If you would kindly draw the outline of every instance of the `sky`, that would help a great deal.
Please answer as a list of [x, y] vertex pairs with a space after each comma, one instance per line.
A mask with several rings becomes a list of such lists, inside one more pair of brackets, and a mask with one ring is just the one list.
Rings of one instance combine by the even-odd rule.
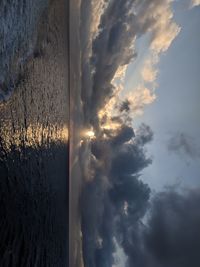
[[[150, 125], [154, 132], [154, 140], [148, 148], [149, 153], [154, 156], [153, 164], [145, 170], [144, 179], [155, 189], [161, 189], [164, 185], [180, 184], [183, 186], [189, 186], [193, 187], [199, 185], [200, 181], [199, 177], [200, 169], [199, 155], [200, 147], [199, 137], [200, 131], [199, 122], [199, 117], [200, 109], [199, 105], [200, 93], [199, 87], [200, 81], [199, 71], [200, 67], [200, 61], [198, 55], [200, 47], [199, 27], [200, 23], [200, 8], [196, 7], [189, 9], [178, 0], [173, 6], [175, 16], [175, 20], [182, 29], [167, 52], [161, 58], [159, 65], [159, 73], [157, 78], [158, 86], [156, 90], [157, 99], [154, 103], [145, 108], [143, 115], [136, 118], [135, 123], [137, 124], [144, 122]], [[193, 152], [188, 153], [183, 144], [175, 149], [169, 149], [169, 143], [172, 138], [180, 139], [180, 135], [184, 135], [186, 141]], [[134, 71], [134, 66], [132, 66], [129, 71]], [[129, 87], [129, 82], [127, 82], [127, 87]]]
[[200, 95], [198, 70], [200, 66], [199, 56], [200, 40], [198, 30], [200, 19], [200, 1], [146, 0], [113, 0], [107, 1], [87, 0], [81, 2], [80, 44], [81, 48], [81, 102], [87, 138], [80, 143], [80, 150], [86, 151], [81, 161], [84, 167], [83, 176], [84, 184], [80, 198], [81, 221], [83, 242], [83, 258], [85, 267], [199, 267], [200, 231], [199, 233], [200, 213], [198, 207], [200, 197], [199, 162], [200, 155], [198, 105]]

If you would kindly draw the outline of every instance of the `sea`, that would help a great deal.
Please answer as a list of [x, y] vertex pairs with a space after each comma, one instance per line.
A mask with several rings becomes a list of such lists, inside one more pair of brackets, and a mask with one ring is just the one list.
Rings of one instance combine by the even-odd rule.
[[51, 1], [45, 0], [0, 0], [0, 7], [0, 136], [0, 262], [0, 266], [26, 267], [31, 266], [40, 267], [60, 267], [69, 266], [69, 258], [68, 254], [69, 244], [69, 147], [68, 139], [69, 135], [69, 12], [68, 1], [60, 0]]

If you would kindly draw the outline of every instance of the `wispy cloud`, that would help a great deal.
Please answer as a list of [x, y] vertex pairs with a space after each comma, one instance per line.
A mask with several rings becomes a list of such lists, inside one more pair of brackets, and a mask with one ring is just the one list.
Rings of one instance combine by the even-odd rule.
[[200, 0], [191, 0], [191, 7], [194, 7], [200, 5]]
[[151, 83], [155, 82], [156, 79], [158, 74], [158, 69], [154, 66], [158, 63], [155, 57], [153, 58], [148, 58], [144, 63], [144, 64], [143, 68], [141, 72], [142, 78], [145, 83]]
[[198, 158], [200, 157], [200, 150], [196, 145], [193, 138], [185, 133], [177, 133], [171, 137], [168, 142], [168, 151], [176, 153], [180, 155], [186, 156], [193, 159]]

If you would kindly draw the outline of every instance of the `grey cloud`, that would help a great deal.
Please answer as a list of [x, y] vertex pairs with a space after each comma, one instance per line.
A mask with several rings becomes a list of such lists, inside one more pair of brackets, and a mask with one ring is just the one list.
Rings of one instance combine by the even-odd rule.
[[137, 132], [136, 140], [138, 144], [143, 145], [143, 146], [148, 143], [152, 141], [153, 137], [153, 132], [149, 126], [143, 123], [142, 123], [139, 128]]
[[122, 112], [125, 111], [125, 112], [129, 112], [130, 110], [130, 106], [131, 104], [129, 100], [127, 99], [125, 100], [121, 103], [121, 104], [119, 109], [121, 113]]
[[81, 88], [82, 86], [81, 93], [81, 97], [84, 104], [84, 109], [85, 114], [87, 113], [87, 109], [86, 108], [88, 100], [89, 100], [92, 88], [91, 77], [91, 72], [92, 70], [89, 57], [90, 57], [90, 46], [89, 42], [93, 42], [92, 41], [90, 37], [90, 25], [92, 22], [92, 9], [91, 0], [84, 0], [86, 1], [81, 1], [80, 23], [80, 30], [81, 50], [81, 70], [82, 74], [81, 77]]
[[[179, 193], [170, 189], [155, 195], [151, 203], [144, 201], [145, 197], [148, 198], [148, 187], [143, 187], [143, 191], [136, 191], [141, 194], [137, 201], [132, 201], [130, 205], [132, 205], [127, 215], [124, 214], [119, 221], [118, 228], [118, 241], [123, 248], [128, 258], [126, 266], [131, 267], [133, 266], [138, 267], [189, 267], [191, 266], [196, 267], [200, 266], [200, 258], [199, 254], [200, 244], [200, 232], [199, 228], [200, 222], [200, 213], [199, 209], [200, 193], [200, 189], [193, 190]], [[144, 225], [140, 219], [145, 213], [148, 207], [148, 219]], [[136, 218], [137, 213], [134, 207], [138, 207], [139, 214]]]
[[108, 7], [102, 16], [100, 26], [100, 32], [93, 44], [93, 50], [92, 63], [95, 73], [93, 79], [93, 86], [91, 99], [91, 103], [90, 107], [94, 114], [96, 114], [98, 110], [112, 95], [114, 91], [114, 87], [111, 82], [119, 66], [121, 66], [129, 63], [134, 56], [134, 51], [131, 47], [135, 34], [134, 27], [127, 28], [127, 26], [132, 26], [133, 22], [133, 15], [129, 13], [129, 11], [132, 5], [132, 1], [110, 1]]
[[[83, 248], [85, 265], [91, 267], [111, 267], [114, 261], [113, 254], [115, 250], [114, 237], [119, 240], [121, 246], [125, 246], [125, 241], [128, 234], [127, 230], [135, 226], [140, 225], [140, 221], [146, 210], [150, 193], [149, 187], [140, 180], [140, 171], [151, 163], [151, 159], [147, 158], [144, 147], [147, 141], [143, 136], [148, 135], [145, 131], [151, 132], [148, 128], [142, 125], [142, 130], [138, 131], [141, 136], [135, 136], [132, 128], [125, 126], [118, 130], [115, 136], [107, 140], [103, 139], [94, 140], [91, 150], [99, 164], [93, 165], [95, 176], [92, 180], [86, 183], [83, 190], [81, 198], [82, 227], [83, 237]], [[125, 216], [124, 206], [126, 202], [128, 206], [127, 210], [128, 214]], [[134, 141], [138, 139], [140, 142]], [[148, 139], [151, 141], [152, 137]]]
[[[121, 129], [113, 131], [101, 129], [98, 119], [98, 112], [116, 92], [112, 81], [119, 67], [127, 64], [137, 56], [134, 47], [134, 39], [150, 31], [152, 43], [162, 31], [157, 24], [159, 10], [169, 11], [170, 1], [158, 0], [143, 1], [135, 0], [112, 0], [104, 2], [108, 4], [101, 17], [97, 35], [92, 41], [89, 35], [89, 25], [92, 17], [89, 13], [91, 9], [90, 1], [82, 1], [82, 20], [86, 20], [86, 24], [81, 26], [82, 62], [82, 84], [81, 95], [84, 106], [85, 121], [91, 124], [95, 130], [97, 139], [92, 141], [91, 150], [94, 161], [90, 168], [94, 178], [84, 184], [80, 202], [81, 206], [84, 262], [86, 267], [111, 267], [114, 262], [113, 254], [115, 250], [114, 237], [123, 249], [128, 258], [128, 266], [146, 267], [146, 254], [144, 236], [145, 228], [142, 221], [149, 205], [150, 188], [140, 180], [141, 171], [153, 162], [146, 154], [145, 147], [153, 138], [153, 131], [143, 123], [136, 132], [130, 125], [130, 102], [122, 103], [118, 110], [123, 113], [121, 117], [110, 118], [121, 123]], [[159, 50], [166, 50], [166, 45], [158, 43]], [[165, 19], [171, 17], [167, 12]], [[102, 138], [105, 133], [107, 139]]]
[[[150, 203], [150, 188], [140, 180], [141, 171], [152, 162], [146, 155], [144, 146], [152, 140], [153, 134], [150, 128], [144, 124], [135, 133], [127, 127], [123, 127], [119, 129], [115, 136], [107, 140], [99, 139], [93, 142], [92, 147], [92, 153], [101, 164], [94, 166], [96, 175], [93, 180], [85, 184], [81, 200], [82, 206], [82, 220], [83, 242], [84, 259], [86, 266], [93, 267], [111, 267], [114, 263], [113, 253], [115, 252], [115, 244], [112, 238], [115, 238], [127, 257], [126, 267], [130, 267], [196, 267], [200, 266], [199, 247], [200, 249], [200, 230], [199, 232], [200, 218], [199, 206], [200, 198], [200, 190], [185, 191], [181, 193], [177, 193], [170, 188], [163, 192], [154, 195], [153, 199]], [[143, 218], [148, 213], [147, 219], [144, 225]], [[125, 133], [130, 130], [131, 134]], [[116, 137], [117, 142], [114, 141]]]
[[193, 159], [198, 158], [200, 157], [200, 151], [199, 149], [194, 142], [193, 138], [188, 135], [184, 133], [178, 133], [174, 135], [173, 135], [168, 142], [167, 146], [169, 151], [172, 152], [177, 153], [180, 155], [185, 155], [188, 157]]
[[139, 172], [141, 170], [146, 167], [151, 163], [151, 159], [145, 158], [143, 149], [137, 146], [130, 144], [132, 145], [127, 144], [121, 149], [120, 150], [118, 154], [114, 156], [112, 164], [112, 173], [116, 175], [119, 174], [130, 174]]
[[[92, 9], [89, 1], [82, 1], [82, 18], [87, 20], [83, 27], [88, 28], [85, 34], [81, 27], [81, 32], [83, 47], [82, 55], [84, 60], [83, 61], [82, 69], [83, 73], [82, 94], [82, 99], [85, 104], [85, 112], [87, 119], [96, 125], [98, 110], [102, 108], [106, 102], [115, 92], [115, 88], [112, 83], [112, 81], [118, 68], [129, 63], [133, 59], [137, 56], [134, 47], [134, 40], [147, 32], [150, 32], [151, 41], [154, 45], [154, 48], [158, 54], [162, 51], [166, 51], [172, 41], [178, 33], [179, 29], [176, 24], [171, 22], [173, 15], [170, 8], [171, 1], [155, 0], [146, 1], [130, 0], [125, 1], [121, 0], [116, 1], [115, 0], [105, 1], [107, 5], [101, 17], [99, 25], [99, 31], [95, 39], [91, 41], [91, 38], [88, 37], [89, 26], [88, 25], [91, 20], [89, 11]], [[158, 20], [160, 16], [161, 10], [163, 14], [163, 23], [159, 24]], [[91, 42], [92, 49], [91, 54], [88, 51], [88, 43]], [[85, 37], [87, 36], [89, 40]]]
[[128, 141], [135, 136], [135, 134], [132, 127], [128, 126], [123, 126], [120, 130], [118, 134], [114, 137], [112, 141], [112, 145], [116, 146], [124, 143]]
[[196, 267], [200, 266], [200, 258], [199, 254], [200, 244], [200, 231], [199, 227], [200, 223], [200, 212], [199, 208], [200, 198], [200, 189], [196, 190], [192, 190], [184, 193], [177, 193], [173, 191], [168, 191], [160, 193], [154, 198], [152, 206], [151, 213], [147, 228], [144, 233], [144, 242], [146, 250], [146, 256], [148, 259], [147, 267], [151, 267], [156, 266], [161, 267], [189, 267], [191, 266]]
[[83, 233], [83, 255], [85, 266], [91, 267], [96, 266], [95, 254], [99, 247], [97, 242], [99, 233], [99, 228], [101, 224], [103, 219], [104, 207], [104, 198], [105, 190], [103, 184], [102, 178], [99, 173], [92, 181], [87, 183], [84, 187], [81, 198], [82, 231]]

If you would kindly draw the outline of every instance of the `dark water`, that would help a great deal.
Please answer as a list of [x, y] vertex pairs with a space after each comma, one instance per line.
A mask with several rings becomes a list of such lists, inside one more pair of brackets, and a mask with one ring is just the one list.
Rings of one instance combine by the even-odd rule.
[[0, 64], [2, 70], [0, 80], [0, 222], [0, 266], [37, 266], [49, 266], [56, 267], [68, 266], [68, 168], [68, 119], [69, 115], [68, 76], [68, 50], [67, 43], [68, 15], [67, 2], [63, 0], [51, 1], [0, 1], [0, 37], [1, 41]]
[[44, 20], [44, 15], [49, 5], [49, 0], [1, 0], [0, 5], [0, 38], [1, 42], [0, 49], [0, 58], [1, 56], [0, 65], [1, 72], [0, 77], [0, 101], [4, 99], [8, 99], [11, 95], [14, 89], [14, 84], [18, 77], [20, 70], [34, 52], [35, 47], [37, 42], [38, 32], [38, 26], [40, 23], [43, 16]]

